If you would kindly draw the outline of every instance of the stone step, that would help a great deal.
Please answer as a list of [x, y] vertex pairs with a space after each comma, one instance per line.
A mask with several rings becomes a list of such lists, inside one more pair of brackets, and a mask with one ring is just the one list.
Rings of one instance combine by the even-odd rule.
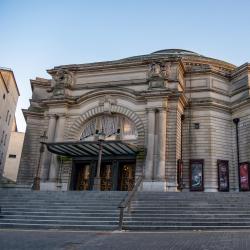
[[44, 206], [49, 209], [83, 209], [88, 208], [86, 209], [91, 209], [95, 210], [97, 207], [98, 205], [98, 210], [102, 209], [104, 210], [108, 209], [117, 208], [118, 206], [118, 204], [113, 205], [111, 204], [104, 205], [102, 204], [91, 205], [87, 204], [79, 206], [80, 205], [69, 205], [71, 204], [63, 205], [46, 204], [32, 205], [28, 205], [21, 204], [23, 205], [1, 205], [2, 209], [16, 209], [14, 208], [23, 209], [21, 208], [37, 209], [44, 208]]
[[92, 220], [90, 221], [96, 220], [101, 221], [116, 220], [117, 222], [118, 218], [118, 214], [116, 215], [112, 214], [108, 215], [95, 214], [97, 215], [90, 214], [86, 215], [72, 215], [72, 214], [67, 216], [63, 215], [50, 215], [46, 214], [40, 215], [9, 215], [3, 214], [5, 215], [0, 216], [1, 219], [12, 219], [10, 220], [18, 219], [22, 219], [26, 220], [30, 219], [39, 220], [48, 219], [63, 220], [67, 221], [68, 220], [74, 220], [78, 221], [85, 220], [85, 221]]
[[130, 217], [125, 217], [124, 219], [124, 223], [135, 223], [133, 222], [142, 223], [148, 223], [146, 222], [158, 223], [162, 222], [164, 223], [168, 223], [191, 222], [200, 222], [204, 223], [211, 222], [238, 222], [242, 223], [243, 222], [250, 223], [250, 217], [245, 218], [243, 217], [226, 217], [222, 218], [216, 217], [218, 218], [213, 218], [195, 217], [185, 218], [185, 221], [183, 218], [177, 217], [168, 218], [164, 217], [157, 218], [141, 217], [136, 217], [128, 218]]
[[188, 225], [167, 225], [169, 226], [163, 225], [128, 225], [124, 225], [123, 228], [123, 230], [130, 231], [167, 231], [186, 230], [196, 231], [207, 230], [220, 230], [224, 231], [229, 230], [250, 230], [250, 225], [242, 225], [238, 226], [234, 225], [225, 226], [219, 225], [213, 226], [215, 225], [205, 225], [207, 226], [195, 225], [190, 226]]
[[102, 213], [102, 211], [109, 212], [115, 212], [119, 210], [115, 208], [108, 209], [105, 209], [105, 210], [101, 208], [90, 209], [88, 208], [84, 209], [80, 209], [68, 208], [69, 209], [63, 208], [57, 208], [55, 209], [51, 208], [51, 209], [44, 207], [46, 208], [33, 209], [28, 207], [20, 208], [16, 207], [18, 208], [2, 208], [2, 213], [7, 212], [18, 212], [25, 211], [30, 212], [34, 211], [39, 212], [72, 212], [70, 213], [77, 212], [79, 213], [84, 212], [89, 212], [89, 213], [93, 212], [97, 212]]
[[4, 211], [0, 214], [3, 216], [26, 216], [24, 215], [33, 216], [46, 216], [44, 215], [51, 216], [61, 216], [65, 217], [72, 216], [91, 216], [98, 217], [113, 216], [117, 216], [119, 215], [119, 211], [118, 210], [116, 211], [101, 211], [103, 212], [98, 211], [80, 212], [74, 212], [56, 211], [49, 212], [47, 211], [39, 212], [41, 211]]
[[100, 230], [115, 230], [118, 228], [117, 225], [108, 225], [99, 223], [98, 225], [86, 225], [76, 224], [72, 225], [62, 224], [41, 224], [17, 223], [12, 223], [14, 222], [9, 223], [5, 223], [0, 221], [0, 228], [11, 229], [9, 228], [20, 229], [30, 229], [34, 230], [51, 229], [70, 230], [95, 230], [93, 231]]
[[145, 222], [137, 221], [126, 221], [124, 224], [127, 226], [133, 225], [150, 226], [150, 225], [155, 226], [178, 226], [176, 225], [183, 226], [224, 226], [249, 226], [250, 228], [250, 222], [225, 222], [221, 221], [211, 222], [203, 222], [199, 221], [195, 222], [189, 221], [182, 222], [184, 221], [161, 222], [143, 221]]
[[118, 218], [106, 220], [77, 220], [72, 220], [60, 219], [62, 220], [56, 219], [33, 219], [35, 218], [29, 219], [15, 219], [5, 218], [1, 218], [1, 223], [17, 223], [36, 224], [54, 224], [73, 225], [77, 224], [82, 225], [99, 225], [100, 223], [103, 225], [117, 225], [118, 223]]

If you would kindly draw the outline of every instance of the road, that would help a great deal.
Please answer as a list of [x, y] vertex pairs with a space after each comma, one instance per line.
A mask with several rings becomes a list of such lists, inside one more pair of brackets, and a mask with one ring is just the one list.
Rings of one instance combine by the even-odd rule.
[[87, 250], [112, 250], [116, 249], [123, 250], [179, 250], [183, 249], [188, 250], [227, 250], [231, 249], [240, 250], [250, 250], [250, 231], [231, 231], [223, 232], [219, 231], [215, 232], [203, 231], [193, 231], [161, 232], [83, 232], [61, 231], [52, 230], [42, 231], [14, 230], [0, 229], [0, 249], [5, 250], [78, 250], [82, 249]]

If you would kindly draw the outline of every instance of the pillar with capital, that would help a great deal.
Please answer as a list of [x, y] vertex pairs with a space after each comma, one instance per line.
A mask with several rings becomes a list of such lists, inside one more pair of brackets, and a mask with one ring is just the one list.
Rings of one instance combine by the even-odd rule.
[[146, 191], [166, 191], [166, 175], [165, 171], [166, 165], [166, 141], [167, 119], [167, 114], [166, 107], [156, 107], [154, 108], [148, 108], [147, 111], [148, 124], [147, 147], [147, 153], [145, 165], [144, 180], [142, 189]]
[[154, 166], [154, 161], [153, 157], [154, 153], [154, 149], [155, 131], [155, 109], [148, 109], [147, 112], [148, 125], [147, 144], [147, 152], [145, 168], [145, 179], [148, 180], [152, 180], [153, 176]]
[[[41, 176], [41, 180], [44, 181], [48, 180], [49, 176], [49, 169], [51, 161], [51, 153], [46, 150], [45, 149], [44, 156], [42, 161]], [[50, 142], [54, 141], [54, 138], [56, 126], [56, 115], [52, 114], [54, 115], [49, 115], [48, 118], [49, 119], [48, 124], [47, 137], [48, 137], [47, 141]]]
[[167, 119], [166, 108], [159, 108], [159, 122], [158, 139], [159, 149], [158, 147], [159, 152], [158, 165], [157, 163], [155, 174], [156, 172], [155, 178], [157, 181], [161, 181], [165, 183], [165, 177], [166, 159], [166, 135], [167, 123]]
[[[46, 150], [44, 155], [43, 168], [43, 181], [41, 184], [41, 190], [58, 190], [57, 184], [58, 178], [59, 165], [57, 159], [57, 155], [53, 154], [52, 154]], [[53, 115], [49, 115], [48, 136], [48, 142], [56, 142], [63, 141], [64, 139], [64, 130], [65, 120], [66, 118], [64, 114], [55, 114]]]
[[[56, 129], [54, 138], [54, 142], [62, 142], [64, 139], [64, 132], [65, 116], [63, 115], [57, 115]], [[57, 159], [57, 155], [53, 154], [51, 160], [49, 175], [49, 181], [54, 182], [56, 182], [58, 177], [59, 164], [58, 163]]]

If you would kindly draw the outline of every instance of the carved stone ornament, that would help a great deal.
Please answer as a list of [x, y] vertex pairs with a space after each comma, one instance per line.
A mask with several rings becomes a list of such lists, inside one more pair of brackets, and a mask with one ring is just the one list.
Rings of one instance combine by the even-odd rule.
[[148, 77], [149, 85], [149, 89], [156, 88], [165, 88], [165, 81], [169, 79], [168, 78], [170, 74], [170, 64], [168, 63], [154, 62], [149, 66]]
[[149, 79], [156, 78], [167, 79], [170, 73], [170, 64], [168, 63], [153, 62], [149, 67], [148, 76]]
[[99, 105], [102, 106], [104, 106], [104, 112], [107, 113], [111, 113], [111, 106], [115, 104], [116, 104], [116, 100], [113, 98], [112, 98], [108, 95], [107, 95], [99, 101]]
[[56, 74], [52, 76], [53, 80], [53, 84], [52, 88], [53, 94], [54, 96], [65, 95], [65, 89], [70, 87], [73, 83], [73, 77], [72, 73], [67, 70], [59, 69], [56, 73]]

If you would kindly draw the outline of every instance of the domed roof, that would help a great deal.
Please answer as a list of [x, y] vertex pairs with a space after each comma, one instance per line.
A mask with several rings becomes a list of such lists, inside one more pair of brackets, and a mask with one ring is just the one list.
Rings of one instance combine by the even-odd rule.
[[162, 50], [156, 51], [150, 54], [163, 55], [188, 55], [203, 56], [199, 54], [191, 51], [179, 49], [164, 49], [166, 50]]

